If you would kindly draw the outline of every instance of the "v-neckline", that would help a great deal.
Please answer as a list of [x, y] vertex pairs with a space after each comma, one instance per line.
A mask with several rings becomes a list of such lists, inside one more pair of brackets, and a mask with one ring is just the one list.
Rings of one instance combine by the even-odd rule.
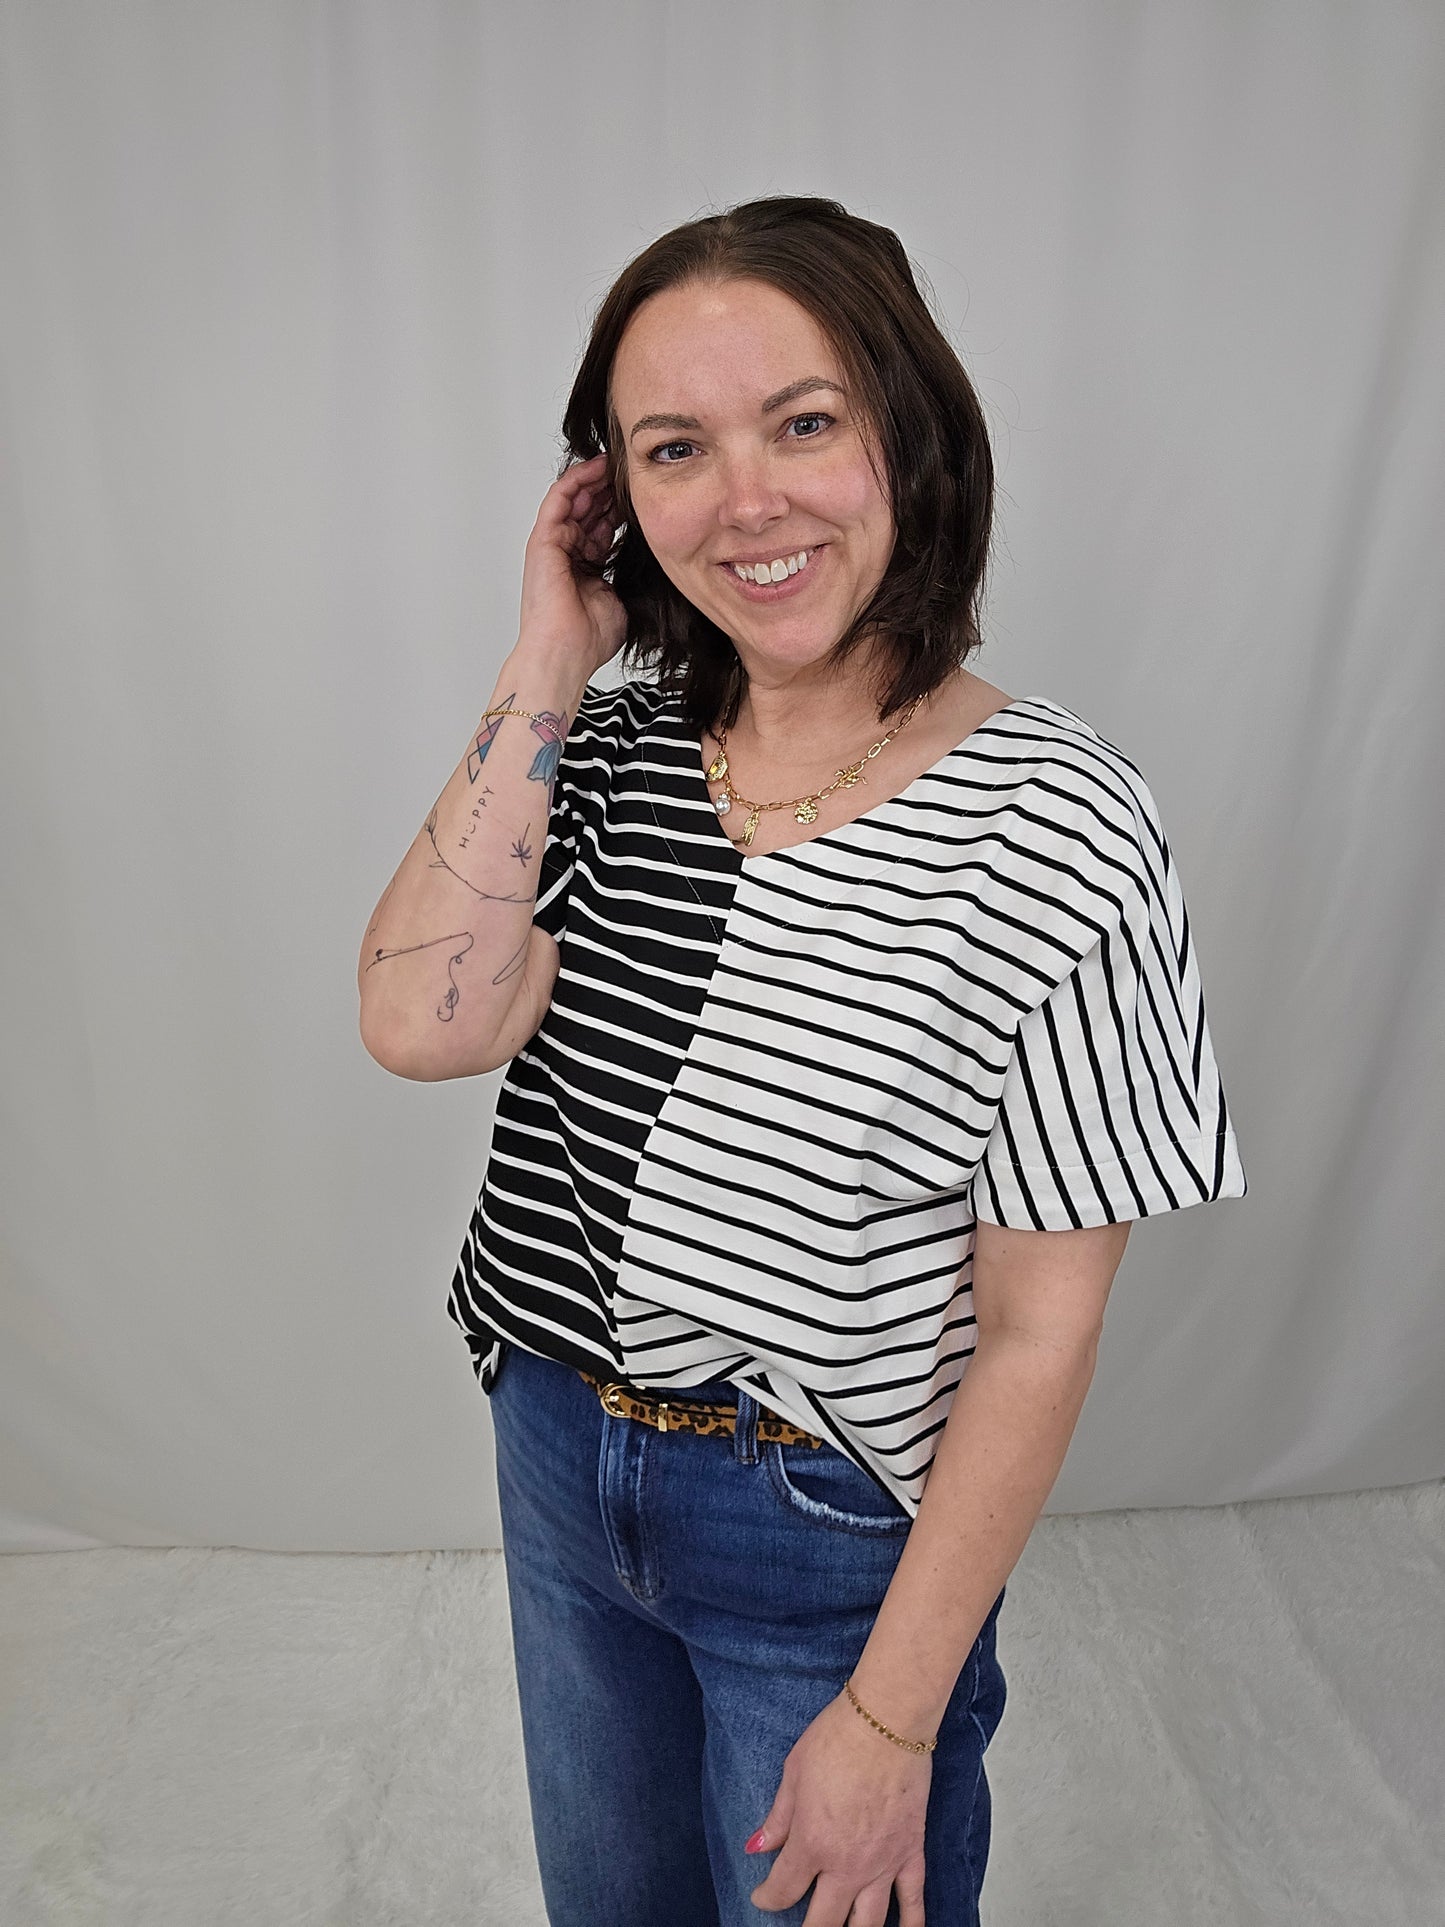
[[[741, 867], [748, 868], [772, 858], [790, 857], [817, 845], [834, 842], [853, 829], [870, 825], [891, 807], [909, 799], [919, 786], [937, 777], [952, 760], [967, 753], [977, 737], [1000, 716], [1038, 700], [1023, 696], [998, 707], [902, 788], [839, 825], [779, 848], [747, 856], [727, 834], [709, 793], [703, 758], [701, 734], [690, 729], [679, 715], [677, 719], [683, 738], [694, 751], [690, 764], [724, 848], [733, 854]], [[681, 709], [677, 699], [673, 698], [674, 709]]]

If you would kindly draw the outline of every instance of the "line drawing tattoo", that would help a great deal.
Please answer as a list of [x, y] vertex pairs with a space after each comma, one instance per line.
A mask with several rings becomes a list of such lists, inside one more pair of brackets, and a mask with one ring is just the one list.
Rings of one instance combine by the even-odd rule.
[[[450, 1022], [461, 997], [455, 973], [476, 941], [475, 933], [462, 931], [391, 949], [379, 947], [365, 965], [366, 972], [382, 962], [417, 953], [443, 943], [460, 945], [448, 958], [448, 989], [435, 1014], [440, 1022]], [[529, 771], [529, 778], [546, 783], [549, 809], [554, 779], [569, 727], [563, 714], [547, 711], [531, 720], [532, 733], [542, 739]], [[440, 796], [427, 815], [424, 829], [433, 850], [430, 868], [442, 868], [462, 882], [477, 900], [536, 904], [536, 893], [484, 892], [445, 859], [436, 843]], [[467, 758], [468, 781], [475, 786], [504, 717], [489, 718], [476, 737]], [[524, 966], [530, 943], [530, 924], [521, 942], [491, 982], [500, 985]], [[510, 854], [525, 866], [533, 860], [529, 819], [521, 835], [513, 840]], [[488, 797], [495, 793], [490, 785], [483, 785], [470, 812], [471, 819], [479, 822]], [[385, 904], [395, 886], [394, 876], [382, 898], [366, 935], [369, 940], [378, 927]], [[466, 850], [472, 833], [470, 826], [459, 839], [459, 847]], [[494, 707], [507, 709], [515, 702], [515, 692]]]
[[381, 961], [388, 961], [396, 957], [413, 954], [441, 943], [460, 943], [462, 947], [448, 959], [449, 986], [442, 1003], [435, 1011], [439, 1021], [450, 1022], [460, 997], [460, 989], [452, 973], [455, 966], [459, 964], [476, 941], [471, 932], [460, 932], [392, 950], [378, 949], [366, 966], [367, 972]]
[[497, 893], [483, 891], [453, 867], [442, 855], [436, 841], [437, 808], [434, 804], [424, 827], [434, 851], [434, 860], [430, 862], [429, 867], [442, 867], [460, 881], [480, 900], [517, 902], [535, 901], [535, 890], [530, 898], [513, 892]]
[[501, 970], [492, 980], [493, 984], [500, 984], [516, 973], [525, 963], [529, 947], [531, 932], [530, 927], [525, 938]]

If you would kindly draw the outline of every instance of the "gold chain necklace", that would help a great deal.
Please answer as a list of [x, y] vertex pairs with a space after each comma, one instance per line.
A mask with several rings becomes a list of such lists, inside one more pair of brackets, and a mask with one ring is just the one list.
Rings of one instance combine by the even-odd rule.
[[840, 787], [850, 788], [860, 781], [866, 781], [864, 770], [867, 762], [876, 757], [909, 723], [924, 699], [922, 695], [911, 703], [900, 722], [881, 739], [873, 744], [859, 762], [839, 768], [834, 780], [823, 788], [804, 797], [759, 803], [740, 795], [731, 782], [727, 752], [727, 730], [718, 731], [718, 751], [707, 770], [708, 782], [722, 780], [722, 790], [714, 802], [719, 817], [729, 814], [736, 802], [750, 811], [741, 838], [729, 838], [735, 845], [750, 846], [762, 812], [791, 807], [799, 823], [808, 824], [817, 820], [819, 803]]

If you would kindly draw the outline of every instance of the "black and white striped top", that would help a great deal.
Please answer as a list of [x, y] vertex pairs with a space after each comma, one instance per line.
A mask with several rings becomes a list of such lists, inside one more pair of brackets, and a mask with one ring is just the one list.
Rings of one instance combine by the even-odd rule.
[[454, 1274], [448, 1311], [466, 1336], [481, 1387], [489, 1393], [507, 1343], [643, 1387], [678, 1389], [722, 1376], [855, 1458], [915, 1516], [939, 1436], [976, 1336], [971, 1287], [974, 1222], [1059, 1230], [1129, 1220], [1247, 1192], [1213, 1049], [1180, 881], [1152, 795], [1134, 763], [1067, 707], [1040, 697], [1011, 701], [896, 795], [804, 843], [744, 858], [729, 840], [708, 796], [699, 736], [651, 682], [585, 693], [559, 762], [535, 916], [561, 943], [561, 967], [545, 1021], [508, 1067], [498, 1097], [489, 1163]]

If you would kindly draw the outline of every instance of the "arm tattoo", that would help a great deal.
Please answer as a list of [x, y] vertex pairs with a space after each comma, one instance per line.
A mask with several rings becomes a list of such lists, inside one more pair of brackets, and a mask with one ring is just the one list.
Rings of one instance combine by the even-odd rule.
[[472, 946], [475, 940], [471, 932], [462, 932], [391, 950], [379, 949], [365, 967], [368, 972], [377, 962], [415, 953], [439, 943], [461, 943], [461, 948], [448, 959], [449, 986], [442, 1003], [437, 1007], [436, 1016], [441, 1022], [450, 1022], [460, 997], [460, 989], [452, 973]]
[[492, 980], [493, 984], [500, 984], [516, 973], [525, 963], [529, 946], [531, 932], [529, 928], [527, 935], [512, 956]]
[[[548, 783], [548, 806], [550, 811], [552, 786], [568, 731], [567, 719], [563, 713], [543, 711], [530, 721], [530, 729], [541, 741], [528, 773], [530, 779]], [[473, 786], [479, 781], [487, 755], [505, 718], [498, 716], [487, 720], [475, 739], [467, 758], [468, 777]], [[470, 812], [471, 821], [459, 839], [458, 848], [467, 849], [474, 831], [473, 824], [479, 824], [489, 796], [495, 793], [489, 785], [484, 784]], [[524, 848], [525, 836], [513, 845], [512, 855], [525, 864], [531, 853]], [[515, 692], [496, 707], [507, 708], [515, 701]]]
[[[486, 798], [493, 793], [491, 786], [486, 785], [478, 796], [477, 802], [473, 807], [470, 813], [472, 820], [479, 822], [483, 811], [486, 807]], [[465, 833], [459, 837], [458, 849], [466, 849], [469, 845], [472, 830], [469, 824]]]
[[494, 893], [481, 890], [466, 877], [450, 865], [442, 855], [436, 841], [437, 808], [434, 804], [424, 827], [434, 851], [434, 859], [428, 866], [433, 868], [441, 867], [453, 875], [478, 897], [485, 900], [504, 901], [535, 901], [535, 891], [530, 899], [512, 892]]
[[[554, 773], [568, 732], [568, 725], [564, 714], [544, 711], [531, 721], [531, 732], [541, 738], [542, 746], [538, 751], [529, 772], [531, 779], [548, 781]], [[488, 752], [506, 718], [499, 716], [488, 719], [477, 736], [468, 757], [468, 775], [471, 782], [477, 781]], [[515, 691], [495, 707], [505, 709], [515, 704]]]
[[528, 775], [535, 780], [550, 781], [556, 770], [567, 734], [568, 727], [564, 716], [555, 712], [541, 712], [531, 724], [532, 732], [541, 738], [543, 747], [539, 749]]
[[[499, 716], [488, 719], [477, 736], [473, 747], [468, 756], [468, 779], [474, 783], [478, 780], [483, 762], [505, 718]], [[506, 708], [515, 702], [515, 692], [502, 700], [497, 707]]]
[[[460, 944], [460, 949], [447, 958], [447, 993], [437, 1005], [438, 1023], [451, 1023], [462, 993], [454, 971], [477, 939], [468, 931], [451, 931], [447, 937], [429, 937], [419, 944], [404, 944], [395, 950], [378, 950], [365, 969], [434, 948], [435, 944]], [[542, 741], [527, 777], [547, 784], [547, 800], [551, 801], [551, 787], [566, 739], [566, 719], [548, 708], [532, 724], [532, 730]], [[495, 904], [536, 904], [536, 889], [528, 899], [511, 890], [482, 890], [450, 864], [437, 847], [437, 813], [442, 798], [436, 798], [424, 825], [432, 850], [430, 869], [444, 869], [479, 898]], [[466, 756], [466, 774], [475, 783], [504, 717], [491, 717]], [[491, 981], [503, 984], [525, 964], [533, 932], [529, 930]], [[532, 823], [512, 843], [512, 854], [523, 866], [532, 861], [532, 845], [527, 839]], [[398, 883], [394, 876], [383, 893], [367, 937], [375, 934], [386, 900]], [[494, 789], [485, 783], [471, 817], [479, 817]], [[470, 831], [460, 839], [460, 848], [465, 849]]]

